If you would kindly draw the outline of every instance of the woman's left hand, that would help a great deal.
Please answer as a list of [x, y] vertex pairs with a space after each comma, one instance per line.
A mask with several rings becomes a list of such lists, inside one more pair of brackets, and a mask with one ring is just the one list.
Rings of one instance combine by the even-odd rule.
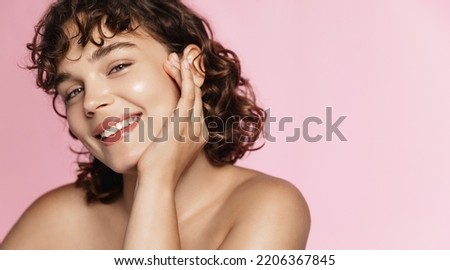
[[[164, 68], [168, 75], [175, 81], [179, 88], [181, 93], [176, 107], [168, 122], [167, 120], [161, 131], [165, 130], [168, 133], [164, 141], [156, 142], [152, 142], [145, 151], [137, 164], [138, 174], [139, 181], [158, 181], [159, 178], [164, 183], [152, 183], [155, 184], [170, 185], [169, 188], [175, 190], [179, 178], [183, 172], [190, 164], [207, 142], [208, 138], [208, 131], [204, 119], [203, 110], [202, 95], [200, 87], [195, 82], [195, 76], [201, 75], [187, 59], [180, 61], [176, 53], [172, 53], [164, 64]], [[157, 137], [162, 137], [161, 134]]]
[[179, 236], [178, 221], [175, 199], [175, 190], [181, 175], [203, 148], [208, 139], [208, 133], [203, 116], [203, 110], [200, 87], [195, 84], [195, 70], [186, 59], [180, 64], [176, 55], [172, 53], [164, 64], [164, 68], [167, 73], [176, 83], [180, 89], [181, 93], [179, 100], [170, 120], [166, 122], [164, 127], [168, 132], [168, 139], [160, 142], [152, 142], [143, 153], [137, 165], [138, 171], [137, 180], [133, 203], [123, 245], [124, 249], [181, 249], [181, 241]]

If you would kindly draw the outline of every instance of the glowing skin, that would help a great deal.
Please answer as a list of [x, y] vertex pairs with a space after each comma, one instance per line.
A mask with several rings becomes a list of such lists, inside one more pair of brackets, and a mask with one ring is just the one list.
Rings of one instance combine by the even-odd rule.
[[179, 131], [181, 135], [187, 136], [190, 124], [196, 136], [208, 134], [201, 121], [193, 122], [194, 116], [203, 119], [201, 91], [204, 75], [198, 72], [201, 60], [199, 48], [193, 45], [186, 46], [178, 58], [175, 54], [169, 54], [164, 47], [149, 36], [139, 31], [134, 34], [119, 35], [111, 39], [105, 39], [105, 44], [100, 48], [90, 43], [83, 49], [74, 41], [66, 57], [59, 65], [58, 93], [66, 99], [68, 126], [95, 157], [117, 172], [123, 173], [123, 196], [111, 204], [86, 204], [84, 191], [72, 184], [47, 193], [34, 203], [21, 218], [2, 243], [0, 248], [9, 249], [298, 249], [305, 248], [310, 225], [309, 209], [300, 192], [288, 182], [259, 172], [230, 165], [217, 167], [210, 164], [202, 150], [206, 139], [198, 142], [189, 141], [182, 143], [174, 139], [174, 122], [167, 122], [168, 140], [159, 143], [150, 141], [146, 135], [144, 142], [140, 142], [136, 126], [129, 134], [129, 142], [118, 141], [109, 145], [101, 140], [99, 135], [111, 126], [101, 126], [104, 120], [112, 117], [116, 119], [114, 124], [118, 129], [125, 109], [129, 110], [130, 115], [140, 115], [147, 135], [148, 116], [153, 118], [153, 130], [148, 131], [156, 135], [163, 129], [162, 118], [171, 116], [176, 107], [182, 117], [191, 116], [190, 123], [181, 123]]
[[[95, 157], [117, 172], [122, 173], [129, 173], [133, 172], [138, 161], [143, 152], [151, 142], [147, 132], [151, 132], [155, 137], [161, 130], [163, 117], [169, 117], [175, 108], [180, 95], [178, 88], [171, 77], [164, 71], [163, 66], [169, 54], [165, 48], [151, 37], [141, 32], [133, 34], [119, 35], [110, 39], [106, 39], [103, 47], [112, 46], [113, 50], [96, 57], [95, 53], [100, 48], [91, 43], [83, 48], [76, 44], [72, 45], [66, 57], [59, 63], [58, 74], [64, 74], [65, 79], [57, 86], [58, 93], [65, 98], [70, 97], [66, 102], [67, 116], [70, 129]], [[139, 138], [139, 130], [135, 129], [129, 135], [129, 142], [125, 142], [122, 138], [112, 145], [106, 145], [94, 136], [94, 130], [102, 121], [109, 117], [121, 118], [127, 109], [131, 114], [138, 113], [142, 114], [139, 129], [144, 129], [145, 136]], [[153, 130], [148, 130], [149, 118], [152, 123]]]

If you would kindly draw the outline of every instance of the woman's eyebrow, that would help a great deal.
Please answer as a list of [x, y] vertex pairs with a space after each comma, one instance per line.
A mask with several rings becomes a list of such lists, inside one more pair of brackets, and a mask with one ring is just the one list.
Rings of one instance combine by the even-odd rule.
[[[128, 42], [116, 42], [103, 47], [98, 48], [97, 50], [93, 52], [91, 57], [88, 61], [96, 61], [103, 57], [107, 56], [108, 54], [117, 49], [124, 48], [136, 47], [136, 45], [132, 43]], [[55, 81], [54, 86], [55, 84], [55, 89], [57, 89], [58, 85], [72, 78], [72, 74], [68, 73], [63, 72], [65, 73], [60, 73], [56, 75]]]
[[54, 85], [55, 90], [58, 90], [58, 86], [62, 83], [71, 79], [72, 77], [73, 76], [69, 73], [65, 73], [66, 72], [62, 73], [58, 73], [55, 78], [55, 82]]
[[122, 48], [136, 47], [136, 45], [132, 43], [128, 42], [115, 42], [117, 43], [113, 43], [106, 46], [103, 46], [94, 51], [91, 57], [90, 61], [96, 61], [103, 57], [104, 57], [110, 53], [114, 50]]

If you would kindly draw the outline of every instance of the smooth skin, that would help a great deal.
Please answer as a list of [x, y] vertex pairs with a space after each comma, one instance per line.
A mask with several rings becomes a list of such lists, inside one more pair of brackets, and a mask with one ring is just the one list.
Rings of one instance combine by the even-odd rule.
[[[181, 55], [171, 54], [153, 38], [138, 30], [137, 33], [119, 35], [106, 41], [104, 46], [127, 41], [134, 45], [118, 47], [99, 58], [93, 57], [98, 47], [90, 44], [82, 48], [73, 43], [66, 58], [60, 63], [59, 72], [71, 75], [58, 86], [58, 91], [63, 97], [71, 93], [72, 98], [67, 103], [67, 114], [70, 129], [94, 155], [111, 168], [124, 175], [124, 195], [114, 204], [85, 203], [84, 191], [71, 184], [51, 191], [35, 201], [14, 226], [1, 245], [1, 249], [305, 249], [310, 227], [310, 213], [304, 198], [295, 186], [286, 181], [252, 170], [230, 165], [220, 167], [212, 166], [208, 161], [202, 149], [206, 142], [208, 134], [204, 123], [200, 88], [204, 80], [204, 75], [201, 71], [200, 49], [194, 45], [187, 46]], [[164, 129], [169, 132], [168, 140], [156, 143], [151, 141], [137, 142], [137, 130], [130, 133], [131, 143], [120, 142], [107, 146], [92, 135], [92, 131], [105, 117], [118, 115], [124, 108], [130, 108], [147, 116], [174, 116], [175, 111], [191, 120], [179, 123], [179, 128], [175, 129], [174, 122], [156, 121], [152, 129], [161, 135]], [[175, 130], [183, 137], [187, 138], [184, 143], [175, 139]], [[200, 140], [194, 141], [189, 139], [189, 131]]]

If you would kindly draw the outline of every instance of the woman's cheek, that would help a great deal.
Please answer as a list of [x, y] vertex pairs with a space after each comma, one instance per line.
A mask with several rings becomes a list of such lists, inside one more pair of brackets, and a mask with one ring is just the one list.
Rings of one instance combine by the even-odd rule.
[[84, 116], [77, 112], [78, 110], [72, 106], [66, 110], [66, 114], [68, 126], [73, 135], [74, 135], [80, 140], [82, 140], [82, 129], [81, 122], [83, 121], [80, 121], [82, 118]]
[[136, 81], [138, 82], [134, 82], [131, 88], [131, 91], [137, 95], [143, 95], [145, 91], [146, 87], [147, 89], [148, 87], [144, 81]]

